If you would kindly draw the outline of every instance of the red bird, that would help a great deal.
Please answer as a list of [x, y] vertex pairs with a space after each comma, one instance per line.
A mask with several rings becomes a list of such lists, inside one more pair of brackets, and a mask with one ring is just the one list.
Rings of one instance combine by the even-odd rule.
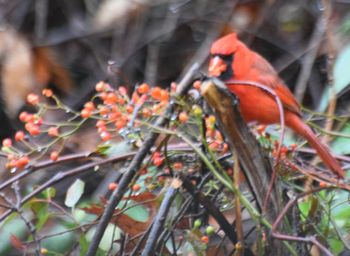
[[268, 61], [257, 53], [251, 50], [242, 42], [237, 37], [235, 32], [221, 38], [214, 42], [211, 48], [211, 57], [209, 67], [209, 75], [217, 77], [222, 80], [227, 82], [228, 89], [240, 99], [240, 108], [242, 116], [246, 122], [257, 121], [262, 124], [271, 124], [280, 122], [280, 115], [277, 104], [273, 96], [262, 89], [250, 85], [229, 84], [229, 80], [234, 80], [249, 81], [259, 83], [273, 90], [281, 100], [284, 109], [285, 125], [287, 126], [306, 139], [311, 146], [316, 150], [326, 166], [334, 172], [338, 176], [344, 178], [344, 172], [338, 161], [332, 156], [328, 148], [323, 144], [319, 140], [308, 125], [302, 120], [300, 107], [298, 103], [291, 92]]

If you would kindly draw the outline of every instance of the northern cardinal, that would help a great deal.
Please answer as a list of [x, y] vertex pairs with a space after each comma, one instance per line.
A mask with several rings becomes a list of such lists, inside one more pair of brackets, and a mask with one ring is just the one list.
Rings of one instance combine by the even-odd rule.
[[209, 75], [217, 77], [227, 83], [228, 89], [240, 99], [240, 109], [242, 116], [246, 122], [256, 121], [262, 124], [271, 124], [280, 122], [280, 115], [277, 104], [274, 97], [267, 92], [254, 86], [234, 84], [229, 84], [230, 80], [250, 81], [259, 83], [273, 90], [281, 100], [284, 109], [285, 125], [287, 126], [306, 139], [311, 146], [316, 150], [326, 166], [334, 172], [339, 177], [344, 178], [344, 172], [338, 161], [332, 156], [329, 150], [316, 136], [308, 125], [302, 120], [300, 106], [291, 92], [268, 61], [257, 53], [251, 50], [242, 42], [237, 37], [236, 33], [232, 33], [219, 39], [213, 43], [210, 51], [211, 55], [209, 66]]

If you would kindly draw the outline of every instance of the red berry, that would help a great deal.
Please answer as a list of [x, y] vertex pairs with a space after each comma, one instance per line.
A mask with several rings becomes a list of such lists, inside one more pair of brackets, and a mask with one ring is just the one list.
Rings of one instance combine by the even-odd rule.
[[50, 89], [43, 89], [42, 92], [42, 96], [43, 94], [46, 98], [47, 96], [48, 98], [53, 96], [53, 91]]
[[137, 92], [140, 94], [144, 94], [149, 92], [150, 88], [148, 84], [146, 83], [141, 84], [137, 89]]
[[52, 161], [57, 161], [59, 156], [59, 153], [57, 151], [53, 151], [52, 153], [51, 151], [50, 158]]
[[91, 110], [85, 109], [84, 108], [81, 112], [81, 117], [84, 118], [89, 118], [90, 117], [92, 113]]
[[27, 118], [28, 114], [28, 112], [21, 112], [19, 116], [19, 120], [23, 122], [25, 122]]
[[94, 103], [90, 101], [90, 102], [85, 103], [84, 105], [84, 109], [86, 109], [92, 111], [96, 108], [95, 107]]
[[103, 120], [98, 120], [96, 124], [96, 127], [101, 127], [106, 126], [106, 122]]
[[156, 100], [160, 100], [161, 98], [161, 89], [158, 87], [154, 87], [151, 91], [151, 97]]
[[135, 192], [140, 190], [141, 188], [142, 187], [138, 184], [134, 184], [132, 187], [132, 191], [134, 191]]
[[201, 81], [197, 80], [193, 83], [193, 87], [198, 90], [200, 89], [201, 85]]
[[116, 184], [118, 183], [116, 183], [112, 182], [114, 183], [109, 183], [108, 188], [108, 189], [112, 191], [116, 189], [118, 185]]
[[104, 132], [101, 132], [100, 136], [103, 141], [107, 141], [111, 139], [111, 137], [112, 137], [110, 133], [106, 131], [102, 131]]
[[108, 93], [106, 99], [103, 101], [107, 104], [113, 104], [117, 103], [118, 99], [117, 95], [113, 92], [109, 92], [111, 93]]
[[181, 112], [179, 115], [179, 121], [182, 123], [186, 123], [187, 122], [189, 118], [187, 113], [185, 112]]
[[181, 162], [177, 162], [173, 164], [173, 168], [176, 170], [179, 170], [183, 168], [183, 164]]
[[202, 242], [206, 244], [208, 244], [209, 240], [209, 237], [207, 236], [202, 236], [201, 239]]
[[118, 88], [119, 93], [122, 95], [126, 95], [127, 93], [127, 89], [124, 87], [122, 86]]
[[154, 157], [153, 164], [158, 167], [162, 165], [163, 161], [163, 158], [159, 157], [155, 158]]
[[15, 135], [15, 140], [18, 141], [22, 141], [24, 139], [25, 135], [23, 131], [17, 131]]
[[95, 89], [97, 92], [101, 92], [105, 90], [106, 87], [104, 82], [102, 81], [100, 81], [100, 82], [96, 84]]
[[3, 147], [11, 147], [12, 145], [12, 140], [9, 138], [5, 138], [2, 142]]
[[37, 94], [31, 93], [27, 96], [27, 102], [32, 105], [36, 105], [39, 104], [39, 96]]
[[18, 168], [23, 168], [29, 163], [29, 159], [28, 156], [24, 156], [20, 158], [16, 161], [15, 166]]
[[59, 128], [57, 127], [50, 127], [48, 130], [48, 135], [52, 137], [56, 137], [59, 136]]

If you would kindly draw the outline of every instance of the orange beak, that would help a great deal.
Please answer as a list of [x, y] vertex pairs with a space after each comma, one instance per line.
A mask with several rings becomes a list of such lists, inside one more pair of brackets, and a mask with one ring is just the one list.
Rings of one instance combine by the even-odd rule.
[[209, 67], [208, 72], [209, 70], [209, 76], [217, 77], [221, 75], [221, 73], [225, 72], [227, 69], [227, 64], [218, 56], [216, 56], [210, 60]]

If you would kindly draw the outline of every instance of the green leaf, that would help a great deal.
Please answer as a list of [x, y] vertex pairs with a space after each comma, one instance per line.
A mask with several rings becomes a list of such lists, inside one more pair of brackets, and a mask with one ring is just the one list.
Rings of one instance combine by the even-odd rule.
[[300, 211], [302, 214], [302, 216], [301, 216], [304, 221], [306, 216], [307, 218], [308, 216], [312, 205], [312, 201], [310, 200], [304, 200], [306, 201], [302, 201], [298, 202], [298, 206]]
[[82, 180], [78, 179], [76, 179], [74, 183], [69, 187], [67, 193], [66, 192], [65, 205], [68, 207], [74, 207], [77, 203], [81, 197], [84, 191], [85, 184]]
[[85, 235], [83, 234], [81, 235], [80, 236], [79, 242], [80, 248], [80, 256], [82, 256], [86, 255], [86, 253], [88, 249], [89, 243]]
[[121, 141], [121, 142], [110, 144], [105, 149], [103, 152], [103, 154], [109, 157], [112, 157], [125, 154], [131, 152], [133, 148], [132, 144], [131, 144], [126, 141]]
[[[349, 69], [350, 63], [350, 45], [343, 49], [343, 50], [338, 56], [334, 64], [333, 77], [334, 75], [334, 86], [336, 94], [343, 90], [346, 86], [350, 84], [350, 73], [348, 69]], [[329, 91], [327, 87], [324, 92], [320, 102], [319, 111], [324, 112], [327, 107], [329, 103]]]
[[124, 212], [124, 214], [128, 215], [128, 216], [137, 221], [143, 222], [147, 222], [147, 221], [149, 217], [149, 213], [146, 208], [141, 205], [137, 205], [133, 207], [132, 207]]
[[[349, 154], [350, 152], [350, 138], [341, 137], [337, 137], [333, 142], [331, 146], [332, 148], [333, 153], [336, 154], [342, 155]], [[350, 134], [350, 127], [348, 126], [347, 126], [343, 129], [342, 128], [341, 133], [346, 134]]]
[[50, 251], [53, 251], [62, 253], [67, 252], [68, 248], [70, 248], [72, 245], [76, 240], [74, 234], [74, 232], [70, 231], [65, 227], [59, 224], [55, 224], [49, 231], [48, 229], [48, 234], [58, 234], [58, 235], [46, 238], [47, 239], [42, 240], [42, 246]]
[[0, 243], [0, 255], [9, 255], [10, 250], [14, 251], [13, 250], [13, 248], [10, 242], [10, 238], [11, 234], [12, 234], [21, 239], [25, 237], [26, 236], [27, 228], [25, 224], [20, 218], [16, 217], [10, 221], [6, 222], [6, 224], [1, 226], [0, 231], [0, 238], [1, 236]]
[[[105, 230], [104, 234], [99, 245], [99, 248], [105, 251], [108, 251], [112, 246], [112, 255], [114, 255], [119, 249], [120, 245], [112, 242], [120, 238], [121, 230], [117, 227], [114, 225], [110, 223]], [[86, 236], [87, 242], [91, 243], [94, 234], [96, 230], [96, 228], [92, 228], [87, 232]]]
[[340, 254], [344, 249], [344, 246], [342, 241], [338, 239], [332, 239], [334, 238], [328, 240], [328, 241], [330, 245], [332, 252], [336, 255]]
[[51, 199], [55, 197], [56, 193], [56, 191], [54, 187], [49, 187], [42, 192], [42, 193], [46, 199]]
[[37, 212], [36, 217], [37, 215], [38, 220], [35, 226], [36, 226], [37, 231], [41, 230], [41, 229], [45, 224], [49, 218], [50, 216], [48, 205], [45, 206], [47, 207], [43, 207]]

